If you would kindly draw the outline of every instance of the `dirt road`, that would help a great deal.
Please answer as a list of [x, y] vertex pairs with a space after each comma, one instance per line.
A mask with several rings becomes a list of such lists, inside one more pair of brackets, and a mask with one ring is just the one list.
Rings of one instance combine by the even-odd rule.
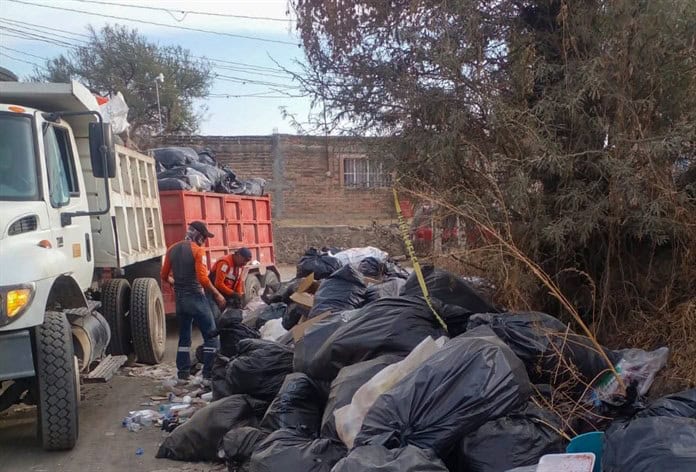
[[[197, 464], [184, 463], [154, 458], [164, 433], [156, 427], [145, 428], [138, 432], [130, 432], [122, 426], [122, 421], [129, 411], [149, 408], [140, 404], [150, 401], [150, 396], [159, 395], [161, 381], [140, 377], [129, 377], [119, 373], [108, 384], [82, 385], [83, 399], [80, 409], [80, 432], [77, 446], [72, 451], [60, 452], [44, 452], [36, 438], [35, 408], [23, 406], [9, 412], [0, 413], [0, 472], [123, 472], [127, 471], [148, 472], [193, 472], [226, 471], [225, 465]], [[165, 363], [173, 366], [176, 351], [177, 331], [175, 320], [169, 320]], [[294, 268], [283, 267], [280, 272], [284, 281], [294, 276]], [[198, 331], [194, 330], [196, 334], [193, 341], [194, 348], [202, 342]], [[140, 456], [135, 453], [140, 448], [144, 449]]]

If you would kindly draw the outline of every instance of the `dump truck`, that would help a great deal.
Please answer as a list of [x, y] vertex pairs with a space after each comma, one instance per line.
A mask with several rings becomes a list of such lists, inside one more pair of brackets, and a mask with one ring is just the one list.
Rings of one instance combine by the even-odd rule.
[[81, 83], [25, 83], [0, 81], [0, 411], [20, 402], [37, 405], [38, 434], [45, 450], [71, 449], [78, 439], [78, 409], [81, 381], [107, 380], [129, 355], [135, 355], [140, 363], [155, 364], [163, 359], [166, 335], [164, 305], [158, 273], [166, 250], [154, 158], [116, 144], [108, 123], [104, 123], [95, 97]]
[[[218, 259], [241, 247], [247, 247], [252, 251], [253, 262], [244, 267], [240, 276], [244, 281], [243, 288], [242, 306], [246, 306], [250, 301], [259, 296], [266, 287], [276, 290], [280, 283], [280, 275], [275, 263], [270, 196], [252, 196], [190, 191], [161, 191], [160, 196], [164, 226], [165, 239], [168, 247], [181, 240], [191, 222], [198, 220], [205, 221], [209, 229], [215, 236], [205, 242], [206, 261], [210, 270]], [[171, 286], [165, 284], [163, 291], [166, 313], [175, 314], [175, 297]]]

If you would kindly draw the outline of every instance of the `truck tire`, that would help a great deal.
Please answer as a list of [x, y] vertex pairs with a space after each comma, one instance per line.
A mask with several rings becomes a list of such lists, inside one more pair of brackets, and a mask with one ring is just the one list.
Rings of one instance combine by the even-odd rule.
[[243, 300], [243, 306], [245, 306], [254, 299], [259, 297], [261, 293], [261, 282], [256, 274], [249, 274], [245, 281], [245, 288]]
[[102, 286], [101, 298], [102, 306], [102, 314], [108, 323], [111, 331], [111, 336], [107, 351], [110, 355], [127, 355], [132, 352], [131, 335], [131, 329], [129, 317], [130, 306], [131, 288], [129, 282], [125, 279], [112, 279], [104, 282]]
[[164, 356], [166, 337], [166, 328], [163, 298], [157, 282], [154, 278], [138, 278], [133, 281], [131, 293], [130, 314], [130, 319], [133, 347], [139, 361], [148, 364], [157, 364], [161, 362]]
[[66, 317], [60, 312], [46, 312], [43, 324], [35, 327], [35, 357], [38, 423], [37, 432], [45, 450], [63, 450], [72, 449], [76, 443], [79, 431], [78, 418], [78, 381], [70, 326]]

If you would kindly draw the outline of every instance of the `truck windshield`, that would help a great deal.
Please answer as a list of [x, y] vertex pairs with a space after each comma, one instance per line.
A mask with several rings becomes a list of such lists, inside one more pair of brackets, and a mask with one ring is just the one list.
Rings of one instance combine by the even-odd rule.
[[39, 196], [32, 122], [30, 117], [21, 115], [0, 113], [0, 200], [36, 200]]

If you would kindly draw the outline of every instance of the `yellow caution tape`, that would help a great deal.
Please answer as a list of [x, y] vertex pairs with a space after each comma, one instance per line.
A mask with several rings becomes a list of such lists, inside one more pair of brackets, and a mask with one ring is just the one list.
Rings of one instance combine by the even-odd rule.
[[416, 276], [424, 296], [426, 302], [437, 320], [447, 333], [447, 326], [435, 309], [432, 303], [426, 283], [422, 273], [421, 268], [415, 253], [415, 250], [409, 236], [409, 230], [404, 217], [403, 216], [396, 188], [393, 187], [394, 202], [401, 234], [410, 257], [413, 267], [414, 272]]

